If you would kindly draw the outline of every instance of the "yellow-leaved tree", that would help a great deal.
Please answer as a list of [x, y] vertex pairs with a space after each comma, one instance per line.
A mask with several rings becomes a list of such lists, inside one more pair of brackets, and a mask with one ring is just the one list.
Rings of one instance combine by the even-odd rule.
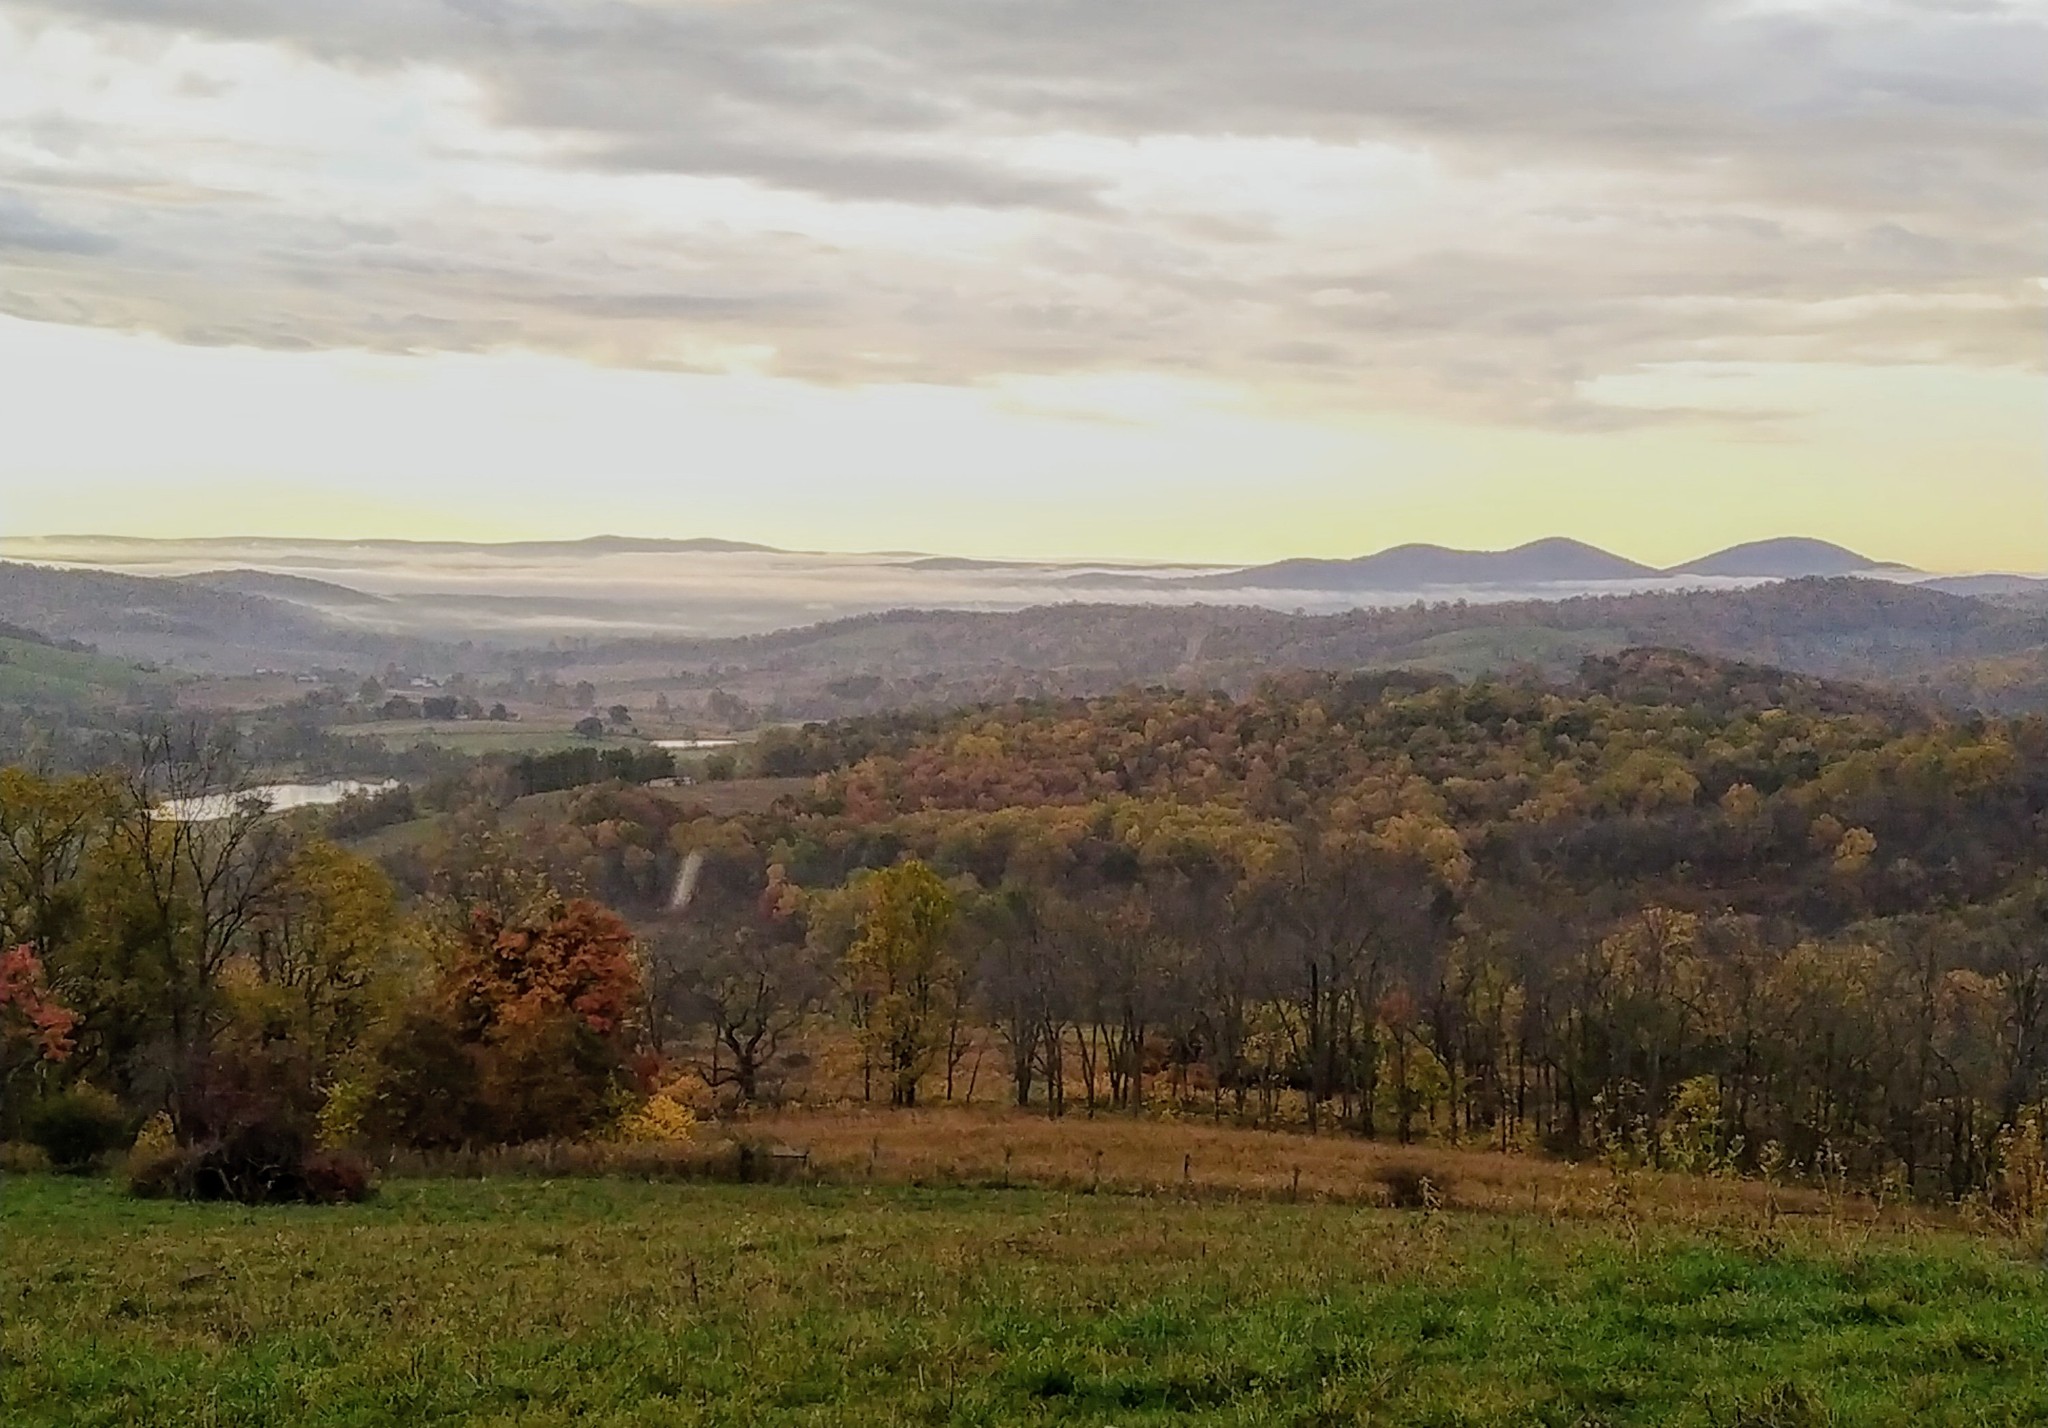
[[854, 935], [842, 963], [855, 1004], [867, 1062], [887, 1075], [891, 1104], [908, 1107], [916, 1103], [918, 1086], [944, 1048], [947, 1027], [960, 989], [960, 968], [947, 947], [955, 916], [955, 899], [947, 886], [927, 864], [914, 860], [865, 874], [850, 889], [855, 899]]

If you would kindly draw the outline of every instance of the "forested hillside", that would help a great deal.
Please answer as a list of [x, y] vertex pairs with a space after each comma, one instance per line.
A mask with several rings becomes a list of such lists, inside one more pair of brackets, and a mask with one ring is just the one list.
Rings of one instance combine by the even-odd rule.
[[801, 717], [1024, 696], [1098, 694], [1131, 684], [1246, 690], [1265, 674], [1285, 670], [1412, 667], [1471, 677], [1525, 666], [1554, 676], [1569, 674], [1583, 657], [1635, 646], [1662, 646], [1913, 689], [1934, 697], [2008, 711], [2048, 707], [2048, 683], [2037, 671], [2048, 642], [2048, 610], [2011, 608], [1883, 580], [1794, 580], [1745, 588], [1486, 604], [1456, 603], [1311, 616], [1247, 607], [1062, 604], [1006, 613], [901, 611], [754, 637], [709, 641], [619, 641], [563, 647], [540, 658], [551, 668], [646, 685], [709, 684]]
[[[768, 767], [818, 770], [811, 795], [741, 818], [692, 813], [688, 794], [594, 788], [542, 821], [502, 817], [481, 803], [392, 866], [419, 893], [479, 875], [482, 848], [601, 895], [643, 922], [655, 950], [656, 1038], [718, 1048], [716, 1074], [755, 1096], [790, 1080], [780, 1056], [817, 1017], [851, 1028], [871, 1054], [869, 1093], [911, 1101], [951, 1071], [976, 1026], [1001, 1043], [1016, 1100], [1058, 1112], [1070, 1096], [1126, 1108], [1153, 1101], [1259, 1120], [1294, 1117], [1367, 1135], [1466, 1137], [1584, 1152], [1619, 1146], [1753, 1170], [1776, 1163], [1960, 1191], [1990, 1176], [2004, 1136], [2048, 1088], [2048, 722], [1952, 720], [1882, 692], [1650, 649], [1590, 661], [1575, 682], [1456, 682], [1409, 673], [1277, 678], [1244, 699], [1160, 692], [821, 725], [761, 745]], [[952, 920], [906, 1002], [855, 955], [876, 898], [928, 899]], [[663, 913], [689, 854], [705, 859], [685, 918]]]

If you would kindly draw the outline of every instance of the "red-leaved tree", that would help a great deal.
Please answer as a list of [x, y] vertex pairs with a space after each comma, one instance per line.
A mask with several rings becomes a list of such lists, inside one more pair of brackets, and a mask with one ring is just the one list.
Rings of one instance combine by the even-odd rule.
[[[73, 1033], [78, 1018], [50, 993], [42, 963], [31, 947], [24, 945], [0, 952], [0, 1111], [13, 1111], [25, 1098], [12, 1094], [15, 1083], [69, 1057], [74, 1049]], [[3, 1125], [0, 1133], [18, 1128], [12, 1125]]]
[[64, 1062], [74, 1049], [72, 1034], [77, 1022], [76, 1015], [57, 1001], [48, 988], [43, 965], [31, 947], [24, 945], [0, 952], [0, 1063], [11, 1069], [18, 1063]]

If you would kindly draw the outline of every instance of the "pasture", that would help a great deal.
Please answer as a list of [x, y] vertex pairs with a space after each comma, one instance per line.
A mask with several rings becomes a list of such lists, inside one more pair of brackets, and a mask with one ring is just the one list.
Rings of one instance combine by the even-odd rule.
[[0, 700], [76, 705], [116, 701], [168, 685], [170, 677], [110, 658], [55, 648], [23, 640], [0, 637]]
[[469, 755], [554, 752], [574, 748], [645, 748], [648, 741], [636, 734], [610, 734], [595, 738], [578, 735], [566, 724], [448, 720], [396, 719], [334, 726], [330, 731], [335, 737], [377, 740], [395, 752], [425, 744]]
[[1166, 1192], [849, 1182], [759, 1185], [506, 1174], [482, 1179], [394, 1179], [365, 1207], [257, 1209], [126, 1200], [112, 1182], [15, 1175], [0, 1185], [0, 1420], [12, 1425], [731, 1424], [2021, 1424], [2048, 1418], [2048, 1277], [2005, 1244], [1945, 1230], [1843, 1223], [1820, 1213], [1768, 1221], [1662, 1214], [1396, 1209], [1323, 1198], [1185, 1197]]

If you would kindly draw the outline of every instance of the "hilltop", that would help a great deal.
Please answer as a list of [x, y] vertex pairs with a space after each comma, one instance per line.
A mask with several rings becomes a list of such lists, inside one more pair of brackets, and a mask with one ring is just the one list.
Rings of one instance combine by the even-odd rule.
[[227, 592], [275, 598], [318, 608], [339, 608], [353, 606], [378, 606], [388, 603], [387, 597], [371, 594], [335, 582], [270, 571], [237, 568], [201, 572], [174, 578], [184, 583]]
[[1781, 538], [1740, 544], [1674, 567], [1662, 573], [1677, 576], [1691, 575], [1721, 577], [1771, 579], [1860, 575], [1878, 572], [1915, 573], [1905, 565], [1877, 561], [1840, 545], [1808, 538]]

